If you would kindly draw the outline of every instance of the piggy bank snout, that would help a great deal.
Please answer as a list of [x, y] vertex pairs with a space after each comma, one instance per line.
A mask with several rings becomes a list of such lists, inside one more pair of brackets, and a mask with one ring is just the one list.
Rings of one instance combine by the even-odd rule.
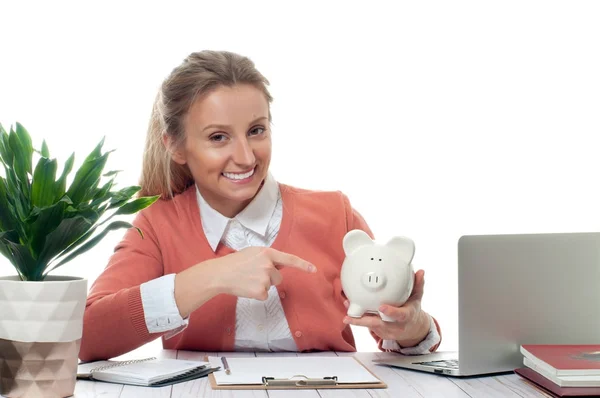
[[362, 285], [369, 291], [377, 291], [382, 290], [385, 286], [387, 282], [387, 278], [383, 272], [370, 271], [364, 273], [361, 278]]

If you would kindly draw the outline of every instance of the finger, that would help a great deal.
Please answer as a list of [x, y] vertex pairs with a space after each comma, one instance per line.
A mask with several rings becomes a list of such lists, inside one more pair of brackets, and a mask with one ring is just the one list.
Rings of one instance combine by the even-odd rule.
[[409, 322], [414, 318], [416, 311], [415, 304], [416, 306], [416, 301], [411, 302], [413, 303], [408, 303], [400, 307], [396, 307], [391, 305], [384, 305], [380, 306], [379, 311], [393, 319], [399, 323], [405, 323]]
[[308, 261], [304, 260], [297, 256], [290, 254], [278, 251], [274, 249], [271, 249], [267, 251], [269, 257], [273, 263], [277, 268], [285, 267], [287, 266], [299, 269], [308, 272], [316, 272], [316, 267]]
[[418, 270], [415, 274], [414, 279], [414, 283], [413, 290], [411, 294], [411, 299], [421, 300], [423, 296], [424, 292], [424, 270]]
[[377, 328], [383, 326], [383, 322], [379, 316], [375, 315], [372, 315], [364, 315], [360, 318], [355, 318], [347, 316], [344, 317], [343, 322], [347, 324], [358, 326], [362, 326], [370, 328]]
[[268, 294], [269, 288], [266, 288], [263, 292], [259, 297], [258, 299], [261, 301], [266, 301], [268, 298]]
[[396, 340], [399, 338], [396, 336], [400, 336], [404, 333], [402, 328], [394, 327], [380, 327], [382, 328], [377, 328], [369, 329], [378, 336], [383, 339], [392, 340]]
[[247, 297], [262, 301], [266, 301], [268, 298], [268, 292], [270, 288], [270, 286], [266, 286], [262, 288], [263, 289], [258, 288], [251, 294]]
[[283, 279], [283, 278], [280, 272], [276, 269], [272, 269], [269, 276], [270, 276], [270, 281], [271, 285], [279, 285]]
[[404, 332], [405, 328], [399, 324], [395, 323], [384, 322], [379, 319], [379, 321], [366, 319], [366, 317], [361, 318], [351, 318], [346, 322], [346, 318], [343, 323], [347, 323], [353, 325], [366, 327], [380, 337], [386, 339], [394, 340], [397, 339], [393, 336], [399, 336]]

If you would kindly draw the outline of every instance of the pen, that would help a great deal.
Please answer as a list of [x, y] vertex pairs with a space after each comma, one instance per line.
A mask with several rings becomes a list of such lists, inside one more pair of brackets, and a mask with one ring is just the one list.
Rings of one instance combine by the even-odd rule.
[[228, 376], [231, 372], [231, 371], [228, 364], [226, 357], [222, 356], [224, 357], [221, 357], [222, 362], [224, 366], [225, 372]]

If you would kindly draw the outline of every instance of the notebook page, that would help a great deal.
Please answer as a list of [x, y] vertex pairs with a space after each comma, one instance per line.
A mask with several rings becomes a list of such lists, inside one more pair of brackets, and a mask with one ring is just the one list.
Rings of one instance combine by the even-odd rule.
[[347, 383], [376, 383], [381, 382], [352, 357], [328, 357], [309, 356], [305, 357], [226, 357], [231, 371], [230, 375], [226, 374], [220, 357], [208, 357], [211, 366], [222, 366], [219, 371], [214, 372], [215, 381], [218, 385], [237, 384], [263, 384], [262, 377], [289, 378], [300, 375], [310, 378], [337, 377], [340, 384]]
[[198, 367], [207, 365], [207, 362], [181, 360], [173, 359], [155, 359], [155, 360], [133, 363], [118, 367], [102, 370], [101, 373], [115, 375], [125, 379], [146, 381], [151, 383], [155, 381], [167, 379]]
[[[171, 359], [153, 359], [151, 360], [131, 363], [106, 369], [95, 371], [93, 377], [99, 380], [116, 382], [149, 384], [168, 379], [197, 368], [208, 365], [208, 362], [194, 361]], [[96, 364], [95, 368], [102, 366], [101, 362], [86, 365]]]

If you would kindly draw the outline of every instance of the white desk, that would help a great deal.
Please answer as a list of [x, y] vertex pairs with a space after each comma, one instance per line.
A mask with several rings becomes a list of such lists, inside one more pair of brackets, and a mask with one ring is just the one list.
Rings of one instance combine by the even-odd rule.
[[443, 397], [550, 397], [526, 382], [516, 374], [471, 378], [449, 378], [437, 375], [376, 365], [371, 362], [372, 359], [394, 354], [377, 352], [339, 353], [332, 352], [303, 354], [287, 353], [214, 353], [183, 351], [161, 350], [154, 355], [158, 357], [198, 360], [203, 360], [205, 355], [248, 356], [261, 355], [280, 356], [301, 355], [338, 355], [342, 356], [355, 355], [374, 373], [388, 385], [387, 389], [368, 389], [296, 390], [212, 390], [207, 377], [162, 388], [149, 388], [79, 380], [76, 385], [75, 397], [132, 398], [144, 397], [153, 398], [232, 397], [300, 397], [304, 398], [331, 397]]

